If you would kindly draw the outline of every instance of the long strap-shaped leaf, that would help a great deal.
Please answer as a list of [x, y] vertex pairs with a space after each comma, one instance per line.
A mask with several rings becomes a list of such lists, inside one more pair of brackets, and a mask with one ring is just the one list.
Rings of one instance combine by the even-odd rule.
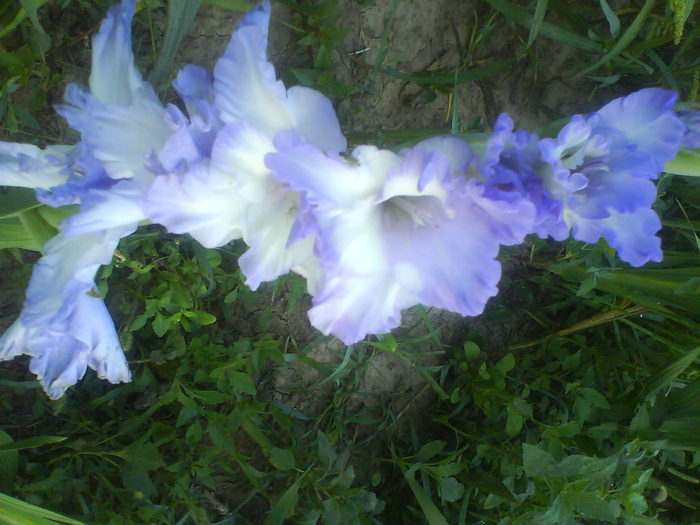
[[578, 78], [597, 69], [622, 53], [641, 30], [643, 24], [648, 14], [655, 3], [655, 0], [646, 0], [644, 4], [635, 19], [609, 52], [596, 62], [576, 75], [575, 74], [574, 79]]
[[171, 0], [168, 4], [168, 10], [166, 30], [162, 47], [156, 63], [149, 77], [150, 82], [157, 88], [167, 78], [177, 50], [192, 24], [202, 2], [202, 0]]
[[0, 525], [54, 525], [58, 524], [75, 525], [85, 525], [81, 522], [73, 519], [28, 503], [4, 494], [0, 494]]

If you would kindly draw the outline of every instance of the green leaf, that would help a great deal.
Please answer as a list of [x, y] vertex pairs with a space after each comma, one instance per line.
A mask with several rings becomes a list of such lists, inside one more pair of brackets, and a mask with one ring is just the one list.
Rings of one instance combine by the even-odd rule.
[[530, 29], [527, 45], [526, 47], [529, 48], [536, 39], [538, 35], [545, 17], [547, 9], [548, 0], [537, 0], [537, 2], [534, 16], [533, 17]]
[[42, 218], [50, 225], [55, 228], [66, 218], [78, 212], [80, 207], [76, 205], [64, 206], [57, 208], [45, 205], [41, 205], [37, 209]]
[[519, 433], [524, 423], [524, 419], [522, 415], [509, 404], [507, 408], [507, 413], [506, 432], [509, 437], [513, 437]]
[[470, 485], [485, 493], [495, 495], [502, 499], [511, 503], [519, 503], [519, 501], [516, 497], [501, 480], [493, 476], [477, 472], [470, 473], [468, 480]]
[[223, 403], [231, 400], [231, 396], [227, 394], [218, 391], [208, 390], [197, 390], [192, 392], [207, 405], [215, 405]]
[[700, 345], [669, 364], [650, 377], [646, 383], [649, 395], [652, 395], [661, 389], [666, 387], [689, 367], [700, 355]]
[[523, 452], [523, 464], [526, 475], [530, 477], [538, 477], [545, 473], [554, 462], [554, 459], [551, 454], [535, 446], [523, 442], [522, 448]]
[[45, 243], [57, 233], [57, 230], [46, 221], [42, 217], [37, 208], [33, 208], [20, 212], [17, 216], [27, 232], [37, 245], [43, 247]]
[[511, 67], [512, 61], [506, 60], [492, 62], [479, 67], [464, 71], [456, 71], [452, 70], [448, 72], [432, 71], [423, 71], [416, 73], [406, 73], [400, 72], [392, 68], [385, 68], [380, 71], [391, 77], [413, 82], [419, 85], [448, 85], [453, 86], [457, 84], [467, 83], [482, 79], [502, 72]]
[[416, 455], [416, 461], [423, 463], [427, 461], [431, 458], [439, 453], [445, 448], [446, 442], [441, 440], [434, 440], [423, 445], [419, 450]]
[[620, 30], [620, 22], [618, 17], [610, 7], [606, 0], [599, 0], [600, 5], [606, 19], [608, 23], [610, 32], [613, 38], [617, 38]]
[[[0, 26], [0, 38], [1, 38], [8, 34], [23, 22], [28, 16], [27, 11], [22, 7], [17, 13], [14, 19], [10, 23], [3, 27]], [[45, 4], [51, 0], [33, 0], [33, 4], [37, 9]]]
[[17, 217], [0, 219], [0, 249], [18, 248], [37, 251], [41, 251], [42, 245], [37, 243]]
[[405, 478], [425, 517], [429, 524], [430, 525], [449, 525], [446, 519], [440, 512], [431, 499], [416, 482], [414, 475], [419, 466], [415, 465], [406, 471], [402, 466], [401, 468]]
[[254, 396], [256, 393], [256, 388], [251, 376], [246, 373], [237, 371], [232, 371], [228, 373], [228, 374], [233, 387], [237, 392], [247, 394]]
[[287, 517], [291, 516], [293, 513], [298, 500], [298, 494], [303, 476], [295, 481], [282, 495], [273, 506], [270, 511], [263, 524], [264, 525], [282, 525]]
[[680, 175], [700, 177], [700, 150], [684, 148], [681, 148], [676, 157], [672, 160], [666, 163], [664, 167], [664, 172]]
[[0, 524], [17, 525], [51, 525], [55, 524], [76, 525], [85, 525], [81, 522], [73, 519], [28, 503], [4, 494], [0, 494]]
[[0, 195], [0, 218], [12, 216], [33, 208], [42, 206], [36, 199], [36, 191], [26, 188], [10, 188], [7, 192]]
[[[17, 471], [19, 460], [19, 452], [16, 450], [9, 450], [11, 451], [0, 452], [0, 488], [9, 489], [13, 484]], [[4, 445], [12, 443], [13, 441], [12, 437], [7, 433], [0, 430], [0, 445]]]
[[464, 486], [453, 477], [447, 477], [439, 479], [439, 490], [442, 499], [447, 502], [454, 502], [460, 500], [464, 494]]
[[194, 320], [194, 321], [203, 326], [211, 324], [216, 322], [217, 318], [213, 315], [206, 312], [197, 310], [198, 311], [183, 311], [183, 315]]
[[192, 24], [201, 4], [202, 0], [169, 0], [168, 4], [166, 28], [164, 39], [157, 61], [149, 77], [150, 82], [157, 87], [166, 80], [175, 61], [175, 55], [182, 41]]
[[463, 349], [466, 361], [470, 361], [478, 358], [481, 353], [479, 346], [475, 343], [471, 341], [467, 341], [463, 343]]
[[44, 2], [37, 0], [19, 0], [20, 4], [30, 20], [33, 26], [35, 32], [34, 34], [36, 41], [36, 48], [42, 56], [50, 48], [50, 38], [41, 25], [38, 16], [38, 8], [42, 6]]
[[159, 451], [155, 444], [151, 443], [139, 443], [137, 442], [119, 451], [109, 453], [128, 462], [146, 470], [152, 470], [160, 468], [165, 464]]
[[252, 8], [248, 0], [204, 0], [204, 3], [210, 5], [229, 10], [241, 12], [247, 12]]
[[[575, 48], [591, 52], [597, 52], [601, 50], [601, 45], [589, 39], [546, 22], [542, 22], [539, 29], [538, 34], [563, 43]], [[525, 9], [504, 0], [486, 0], [486, 2], [501, 13], [508, 19], [529, 29], [532, 25], [533, 21], [533, 16]]]
[[512, 353], [508, 353], [495, 364], [494, 368], [500, 371], [504, 374], [514, 369], [515, 365], [515, 359]]
[[644, 22], [656, 0], [646, 0], [635, 19], [616, 43], [611, 50], [596, 62], [574, 76], [574, 79], [578, 78], [597, 69], [622, 53], [637, 35], [642, 28]]
[[590, 492], [568, 492], [566, 497], [571, 507], [584, 518], [599, 520], [611, 523], [619, 517], [621, 512], [620, 505], [617, 501], [606, 501], [602, 498]]
[[28, 438], [17, 441], [1, 444], [0, 445], [0, 452], [6, 451], [19, 450], [38, 447], [50, 444], [54, 444], [62, 442], [68, 439], [67, 437], [57, 436], [38, 436], [36, 437]]
[[290, 449], [283, 449], [275, 447], [271, 447], [268, 460], [273, 466], [279, 470], [291, 470], [295, 468], [295, 457], [293, 451]]

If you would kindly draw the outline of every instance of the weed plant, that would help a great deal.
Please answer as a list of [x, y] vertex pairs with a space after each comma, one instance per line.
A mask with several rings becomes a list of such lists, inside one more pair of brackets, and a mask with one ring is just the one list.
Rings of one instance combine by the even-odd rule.
[[[339, 349], [333, 362], [320, 361], [317, 351], [329, 340], [296, 341], [294, 325], [284, 335], [274, 324], [282, 318], [294, 324], [293, 312], [304, 301], [302, 281], [290, 275], [253, 294], [245, 287], [237, 267], [238, 245], [207, 251], [186, 236], [177, 238], [151, 226], [122, 241], [113, 263], [101, 271], [100, 293], [106, 295], [133, 372], [133, 382], [114, 387], [89, 376], [59, 401], [48, 401], [22, 365], [3, 364], [0, 382], [0, 492], [0, 523], [189, 524], [529, 524], [622, 523], [626, 525], [689, 524], [700, 522], [700, 179], [665, 175], [658, 181], [665, 261], [634, 270], [617, 259], [607, 244], [557, 243], [534, 238], [523, 248], [502, 252], [506, 271], [500, 298], [455, 338], [441, 340], [428, 312], [417, 310], [422, 336], [405, 331]], [[596, 86], [584, 106], [649, 85], [679, 90], [683, 101], [698, 101], [700, 30], [692, 0], [595, 2], [485, 0], [471, 3], [475, 21], [456, 70], [399, 71], [387, 43], [375, 65], [365, 70], [364, 86], [388, 76], [421, 86], [427, 97], [452, 95], [460, 86], [486, 79], [496, 86], [518, 63], [537, 68], [552, 43], [577, 50], [561, 76], [572, 85], [585, 78]], [[66, 132], [46, 109], [69, 78], [86, 79], [86, 41], [110, 3], [105, 0], [16, 0], [0, 6], [0, 111], [3, 138], [42, 144]], [[299, 55], [309, 59], [304, 66], [284, 69], [282, 74], [341, 99], [358, 95], [358, 88], [335, 79], [331, 60], [344, 36], [336, 0], [316, 2], [277, 0], [289, 10]], [[156, 65], [166, 17], [162, 1], [144, 0], [137, 15], [136, 48], [142, 66]], [[423, 386], [382, 393], [366, 391], [366, 377], [386, 352], [417, 371]], [[3, 253], [3, 303], [19, 308], [18, 291], [32, 254], [14, 249]], [[350, 138], [398, 145], [424, 138], [434, 130], [346, 130]], [[516, 56], [501, 60], [480, 60], [477, 48], [496, 33], [506, 31], [518, 49]], [[459, 122], [454, 111], [446, 116], [444, 132], [477, 132], [482, 122]], [[284, 387], [278, 377], [307, 370], [316, 380]], [[290, 402], [299, 391], [316, 404], [308, 410]], [[245, 2], [216, 0], [219, 9], [244, 9]], [[348, 0], [353, 10], [370, 6], [374, 0]], [[169, 71], [156, 68], [165, 86]]]

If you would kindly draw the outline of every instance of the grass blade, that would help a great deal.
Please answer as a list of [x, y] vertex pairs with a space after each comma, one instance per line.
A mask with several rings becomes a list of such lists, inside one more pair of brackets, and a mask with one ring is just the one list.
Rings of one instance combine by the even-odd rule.
[[407, 471], [402, 468], [402, 471], [409, 486], [421, 508], [429, 524], [430, 525], [448, 525], [448, 523], [427, 494], [423, 491], [414, 478], [414, 474], [418, 467], [414, 466]]
[[659, 390], [667, 386], [690, 366], [700, 355], [700, 346], [688, 352], [688, 353], [677, 359], [649, 378], [648, 383], [649, 395], [653, 394]]
[[[587, 38], [547, 22], [542, 21], [538, 33], [548, 38], [559, 41], [570, 46], [584, 51], [595, 52], [601, 52], [601, 46]], [[527, 10], [503, 0], [487, 0], [485, 1], [502, 14], [508, 19], [529, 29], [533, 23], [533, 17]]]
[[655, 5], [655, 0], [646, 0], [641, 9], [632, 23], [613, 47], [612, 49], [596, 62], [573, 77], [575, 79], [579, 78], [584, 75], [597, 69], [622, 53], [637, 35], [641, 29], [644, 22], [651, 9]]
[[527, 46], [525, 47], [529, 48], [536, 39], [538, 35], [546, 14], [548, 2], [548, 0], [538, 0], [537, 3], [534, 16], [532, 22], [528, 39]]
[[419, 85], [452, 85], [471, 82], [497, 74], [511, 66], [512, 61], [508, 60], [496, 61], [477, 68], [472, 69], [455, 73], [454, 71], [445, 72], [439, 71], [424, 71], [416, 73], [403, 73], [391, 68], [385, 68], [380, 71], [391, 77], [413, 82]]

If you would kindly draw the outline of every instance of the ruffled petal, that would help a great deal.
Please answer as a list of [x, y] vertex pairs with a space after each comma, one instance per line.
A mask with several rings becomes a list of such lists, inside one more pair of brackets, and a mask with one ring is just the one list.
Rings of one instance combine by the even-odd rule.
[[2, 142], [0, 140], [0, 186], [13, 186], [47, 190], [52, 187], [65, 183], [70, 175], [70, 161], [69, 157], [70, 147], [66, 146], [51, 146], [43, 150], [33, 145]]
[[267, 60], [267, 49], [268, 31], [271, 9], [269, 0], [263, 0], [259, 6], [245, 15], [240, 22], [230, 41], [224, 54], [217, 63], [214, 72], [214, 89], [217, 106], [221, 112], [224, 123], [239, 120], [245, 121], [271, 136], [281, 129], [293, 127], [284, 105], [286, 96], [284, 84], [276, 78], [274, 67]]
[[678, 95], [673, 92], [655, 88], [650, 88], [638, 91], [627, 96], [613, 100], [590, 117], [593, 122], [593, 127], [604, 127], [618, 130], [624, 133], [628, 143], [634, 145], [638, 151], [650, 155], [656, 164], [657, 172], [661, 171], [665, 163], [676, 156], [684, 134], [685, 128], [683, 124], [672, 110]]
[[46, 394], [52, 399], [57, 399], [63, 396], [67, 389], [82, 379], [87, 369], [89, 357], [89, 351], [85, 344], [71, 334], [72, 323], [68, 322], [66, 326], [54, 326], [41, 329], [29, 329], [27, 344], [30, 349], [27, 353], [34, 356], [30, 362], [29, 369], [36, 375]]
[[158, 100], [150, 84], [144, 81], [140, 73], [135, 67], [131, 36], [131, 26], [135, 4], [134, 0], [123, 0], [121, 4], [112, 7], [101, 24], [100, 30], [93, 38], [92, 65], [89, 83], [91, 94], [98, 100], [106, 105], [126, 106], [143, 97]]
[[684, 147], [694, 149], [700, 149], [700, 111], [687, 110], [678, 112], [678, 115], [685, 127], [682, 145]]
[[596, 243], [602, 236], [617, 251], [620, 258], [634, 266], [641, 266], [650, 261], [661, 262], [663, 255], [661, 249], [661, 240], [655, 235], [662, 227], [658, 216], [651, 208], [641, 208], [631, 213], [620, 213], [612, 211], [609, 217], [603, 219], [591, 220], [572, 214], [568, 219], [573, 225], [572, 234], [575, 239], [590, 243]]
[[148, 97], [135, 98], [129, 105], [123, 106], [104, 104], [95, 97], [74, 85], [69, 85], [66, 91], [66, 100], [70, 105], [58, 106], [57, 111], [68, 120], [70, 126], [80, 133], [82, 141], [89, 146], [94, 156], [103, 163], [105, 169], [109, 176], [116, 179], [127, 178], [149, 181], [155, 176], [148, 168], [148, 159], [161, 149], [169, 138], [171, 131], [166, 121], [165, 108], [155, 99]]
[[288, 89], [285, 105], [290, 116], [293, 126], [307, 141], [325, 151], [337, 153], [345, 151], [347, 147], [347, 142], [341, 131], [335, 111], [329, 99], [319, 92], [302, 86], [296, 86]]
[[150, 219], [165, 226], [172, 233], [188, 233], [205, 247], [210, 248], [222, 246], [242, 236], [244, 228], [244, 215], [247, 202], [241, 199], [235, 180], [231, 179], [229, 186], [209, 183], [213, 174], [207, 164], [203, 163], [194, 166], [184, 174], [170, 174], [158, 176], [149, 191], [144, 203], [145, 212]]
[[86, 193], [82, 199], [80, 211], [64, 220], [61, 226], [62, 234], [67, 237], [83, 235], [89, 233], [98, 233], [109, 230], [112, 237], [121, 238], [133, 233], [136, 229], [140, 221], [145, 220], [146, 216], [142, 208], [141, 201], [145, 193], [147, 186], [137, 181], [131, 180], [123, 180], [106, 190], [94, 189]]
[[96, 371], [99, 377], [113, 383], [128, 382], [131, 378], [127, 363], [110, 316], [102, 300], [83, 293], [76, 300], [68, 314], [28, 327], [19, 320], [14, 323], [0, 339], [0, 360], [10, 359], [18, 355], [25, 354], [32, 356], [30, 363], [30, 370], [35, 373], [48, 396], [53, 399], [60, 398], [68, 388], [82, 379], [88, 366]]
[[[378, 212], [378, 207], [371, 202], [365, 201], [332, 218], [322, 218], [324, 235], [324, 249], [338, 255], [332, 266], [328, 267], [323, 283], [313, 299], [313, 306], [308, 313], [311, 324], [325, 334], [333, 334], [346, 344], [352, 344], [362, 339], [368, 334], [386, 333], [400, 324], [402, 310], [416, 303], [413, 296], [398, 280], [387, 259], [382, 237], [381, 216]], [[400, 275], [405, 283], [410, 276]]]
[[316, 147], [308, 143], [297, 133], [290, 131], [282, 131], [274, 139], [275, 152], [265, 156], [265, 163], [272, 170], [274, 179], [286, 184], [295, 191], [303, 191], [308, 202], [318, 206], [341, 208], [347, 204], [356, 200], [375, 196], [383, 184], [385, 175], [389, 168], [397, 166], [400, 161], [398, 156], [394, 153], [371, 146], [361, 146], [355, 149], [352, 154], [359, 167], [351, 163], [346, 163], [339, 157], [332, 155], [325, 155]]
[[20, 318], [25, 325], [29, 327], [46, 322], [50, 319], [67, 315], [72, 311], [72, 306], [80, 295], [87, 293], [94, 285], [94, 276], [100, 265], [109, 264], [120, 237], [120, 232], [107, 231], [98, 233], [92, 233], [71, 237], [59, 234], [44, 245], [44, 255], [35, 266], [26, 293], [26, 300]]
[[258, 7], [244, 16], [233, 35], [225, 53], [217, 63], [214, 73], [214, 88], [216, 103], [224, 122], [244, 121], [271, 137], [283, 129], [295, 129], [309, 142], [326, 151], [338, 153], [345, 150], [347, 143], [341, 132], [337, 117], [329, 100], [320, 93], [305, 87], [293, 87], [287, 91], [283, 83], [277, 79], [274, 67], [267, 59], [268, 32], [271, 8], [268, 0], [264, 0]]
[[211, 77], [205, 69], [198, 66], [188, 64], [183, 67], [173, 82], [173, 86], [178, 94], [185, 103], [189, 114], [192, 116], [198, 113], [200, 109], [202, 101], [208, 104], [213, 102], [214, 98], [214, 94]]
[[311, 280], [316, 280], [319, 271], [318, 263], [314, 255], [314, 237], [309, 237], [291, 244], [288, 242], [295, 222], [297, 209], [299, 208], [299, 196], [290, 192], [278, 191], [269, 195], [265, 201], [248, 207], [246, 211], [247, 232], [244, 239], [249, 246], [248, 250], [239, 258], [239, 265], [246, 278], [246, 284], [253, 290], [257, 289], [261, 282], [271, 281], [284, 274], [293, 271]]

